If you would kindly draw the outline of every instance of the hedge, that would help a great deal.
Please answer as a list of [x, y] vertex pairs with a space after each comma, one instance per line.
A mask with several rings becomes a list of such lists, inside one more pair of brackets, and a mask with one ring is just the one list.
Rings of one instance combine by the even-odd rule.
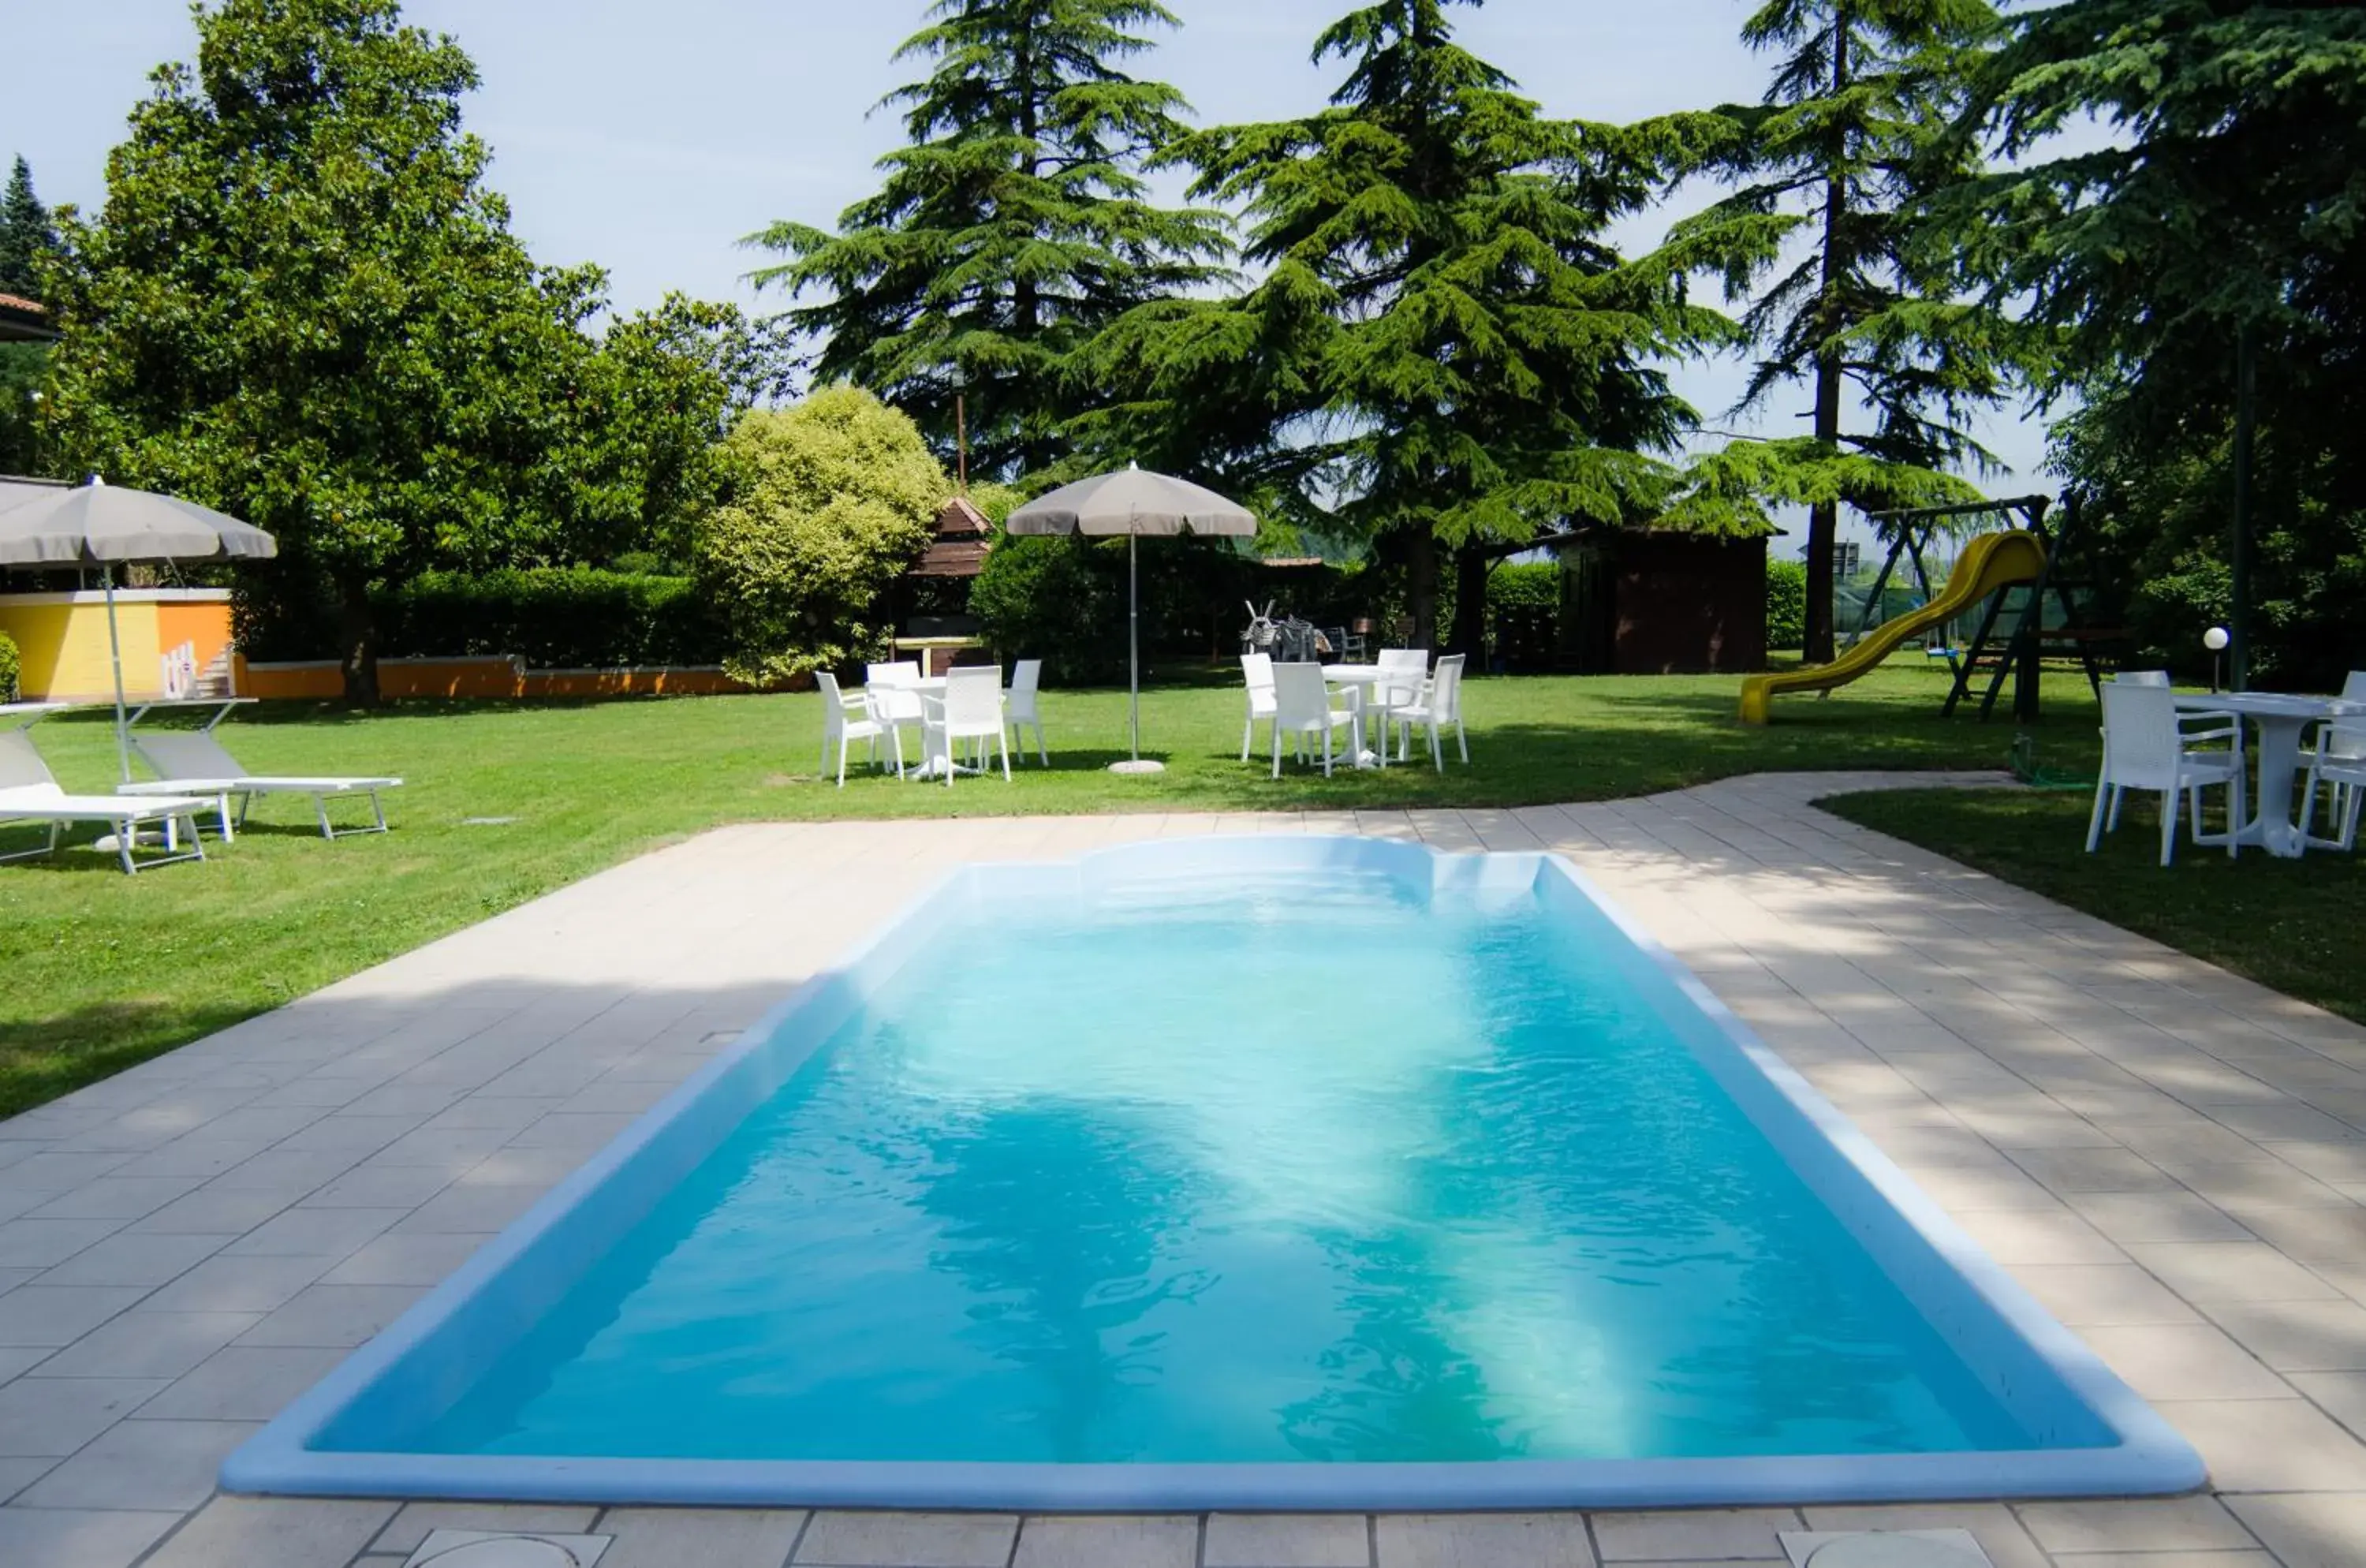
[[709, 599], [687, 578], [608, 571], [586, 568], [543, 568], [422, 574], [392, 592], [383, 605], [382, 653], [390, 657], [512, 653], [535, 668], [715, 665], [724, 661], [726, 628]]
[[5, 633], [0, 633], [0, 702], [12, 702], [17, 699], [21, 666], [18, 649], [11, 638]]
[[1772, 558], [1767, 561], [1767, 620], [1766, 647], [1771, 650], [1801, 649], [1805, 644], [1805, 615], [1807, 600], [1807, 573], [1803, 562]]

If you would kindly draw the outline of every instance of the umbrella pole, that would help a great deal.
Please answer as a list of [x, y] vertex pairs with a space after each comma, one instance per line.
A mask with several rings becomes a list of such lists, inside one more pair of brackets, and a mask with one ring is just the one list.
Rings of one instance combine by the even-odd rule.
[[1130, 724], [1132, 760], [1139, 763], [1139, 649], [1138, 628], [1138, 537], [1129, 533], [1129, 630], [1130, 650]]
[[132, 782], [129, 761], [128, 729], [112, 566], [108, 564], [103, 567], [114, 690], [116, 730], [120, 782], [126, 784]]

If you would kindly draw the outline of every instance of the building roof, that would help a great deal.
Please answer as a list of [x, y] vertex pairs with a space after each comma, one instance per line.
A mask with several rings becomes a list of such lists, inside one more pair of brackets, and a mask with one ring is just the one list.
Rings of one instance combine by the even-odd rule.
[[991, 544], [991, 525], [986, 515], [965, 496], [956, 495], [946, 502], [938, 513], [935, 535], [907, 575], [920, 577], [954, 578], [975, 577], [981, 573]]
[[58, 334], [49, 326], [46, 310], [38, 301], [0, 291], [0, 342], [16, 341], [44, 341], [55, 338]]

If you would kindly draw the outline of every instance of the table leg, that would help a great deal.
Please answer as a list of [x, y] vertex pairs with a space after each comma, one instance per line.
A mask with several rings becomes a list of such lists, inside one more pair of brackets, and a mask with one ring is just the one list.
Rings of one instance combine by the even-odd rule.
[[2251, 717], [2259, 734], [2257, 793], [2249, 817], [2237, 836], [2240, 843], [2254, 844], [2281, 858], [2298, 858], [2305, 852], [2293, 810], [2294, 785], [2299, 765], [2299, 739], [2307, 720], [2254, 714]]

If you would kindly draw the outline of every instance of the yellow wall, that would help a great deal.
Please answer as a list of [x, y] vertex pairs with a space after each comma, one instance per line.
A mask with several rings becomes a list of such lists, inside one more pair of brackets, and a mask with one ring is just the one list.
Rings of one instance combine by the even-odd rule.
[[[20, 649], [20, 693], [26, 700], [112, 701], [113, 690], [105, 594], [87, 592], [0, 595], [0, 627]], [[162, 695], [161, 652], [186, 641], [193, 643], [200, 670], [231, 641], [229, 593], [217, 590], [129, 590], [117, 594], [117, 615], [126, 696], [135, 700]]]

